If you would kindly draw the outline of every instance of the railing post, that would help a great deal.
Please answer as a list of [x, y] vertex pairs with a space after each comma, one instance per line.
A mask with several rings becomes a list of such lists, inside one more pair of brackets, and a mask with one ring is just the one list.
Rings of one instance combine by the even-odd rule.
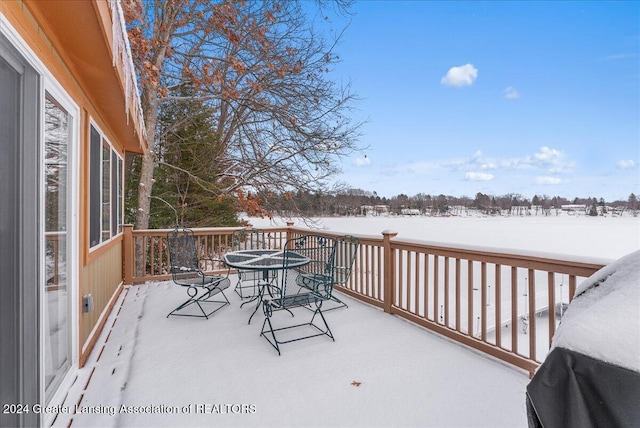
[[122, 255], [123, 259], [124, 275], [123, 281], [125, 285], [130, 285], [133, 283], [134, 265], [135, 265], [134, 250], [133, 225], [128, 224], [124, 225], [123, 242], [123, 248]]
[[382, 231], [384, 251], [383, 255], [384, 261], [383, 260], [384, 270], [384, 295], [383, 308], [386, 313], [391, 313], [391, 309], [395, 298], [395, 258], [391, 248], [391, 238], [397, 236], [397, 232], [390, 230], [386, 230]]
[[294, 225], [295, 223], [292, 221], [287, 221], [286, 223], [287, 229], [285, 242], [293, 238], [294, 237], [290, 235], [290, 230]]

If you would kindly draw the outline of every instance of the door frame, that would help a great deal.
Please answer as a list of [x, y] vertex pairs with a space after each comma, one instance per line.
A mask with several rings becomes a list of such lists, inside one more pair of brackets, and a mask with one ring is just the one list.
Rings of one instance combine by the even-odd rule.
[[[21, 303], [18, 309], [19, 340], [18, 367], [19, 391], [16, 391], [16, 404], [60, 405], [75, 378], [79, 359], [79, 296], [79, 271], [80, 267], [79, 246], [80, 219], [79, 215], [81, 143], [81, 111], [78, 105], [43, 63], [2, 13], [0, 13], [0, 54], [14, 56], [13, 60], [33, 71], [29, 85], [33, 85], [37, 96], [34, 106], [25, 105], [37, 119], [37, 125], [32, 127], [23, 126], [18, 149], [20, 191], [18, 195], [19, 214], [21, 227], [18, 232], [20, 264], [17, 268], [21, 286], [19, 290]], [[44, 140], [44, 100], [47, 92], [66, 109], [71, 118], [68, 152], [68, 196], [67, 200], [68, 228], [67, 261], [68, 288], [70, 292], [68, 313], [70, 340], [69, 348], [70, 367], [50, 399], [46, 404], [44, 371], [45, 363], [44, 295], [45, 277], [45, 215], [44, 211], [45, 191], [44, 158], [45, 147]], [[54, 419], [54, 414], [38, 415], [30, 411], [19, 416], [19, 425], [31, 426], [48, 424]], [[23, 284], [37, 284], [37, 287], [27, 287]]]

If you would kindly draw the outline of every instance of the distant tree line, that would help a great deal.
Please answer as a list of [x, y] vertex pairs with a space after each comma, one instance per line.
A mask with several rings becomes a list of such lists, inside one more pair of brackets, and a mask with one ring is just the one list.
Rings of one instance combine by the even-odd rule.
[[[400, 194], [389, 198], [380, 196], [375, 192], [352, 188], [334, 193], [290, 192], [264, 194], [260, 192], [252, 196], [254, 203], [261, 207], [259, 214], [265, 216], [302, 217], [375, 215], [401, 215], [406, 212], [435, 216], [462, 215], [477, 213], [488, 215], [558, 215], [562, 210], [581, 215], [619, 215], [626, 212], [636, 217], [640, 212], [640, 203], [634, 192], [625, 200], [606, 201], [602, 198], [589, 197], [569, 199], [561, 196], [535, 195], [531, 198], [515, 193], [496, 196], [478, 192], [474, 198], [465, 196], [457, 197], [443, 194], [435, 195], [421, 193], [411, 196]], [[180, 174], [173, 170], [160, 168], [162, 178], [156, 184], [157, 197], [153, 201], [154, 208], [151, 227], [160, 228], [183, 224], [191, 227], [234, 226], [245, 224], [238, 215], [248, 203], [238, 204], [231, 198], [215, 197], [182, 177], [169, 177], [171, 173]], [[205, 159], [202, 153], [187, 151], [179, 154], [182, 162], [192, 161]]]
[[265, 208], [272, 213], [285, 216], [351, 216], [376, 213], [401, 214], [408, 211], [431, 215], [460, 215], [473, 210], [489, 215], [548, 215], [557, 214], [563, 207], [586, 215], [613, 214], [628, 210], [634, 215], [638, 214], [640, 207], [637, 196], [633, 193], [625, 200], [607, 201], [603, 198], [589, 197], [575, 197], [571, 199], [562, 196], [534, 195], [530, 198], [517, 193], [512, 193], [496, 196], [478, 192], [474, 198], [463, 196], [458, 197], [444, 194], [434, 195], [421, 193], [411, 196], [400, 194], [389, 198], [381, 197], [376, 193], [359, 189], [350, 189], [334, 194], [311, 193], [299, 192], [294, 194], [287, 193], [269, 198], [270, 203]]

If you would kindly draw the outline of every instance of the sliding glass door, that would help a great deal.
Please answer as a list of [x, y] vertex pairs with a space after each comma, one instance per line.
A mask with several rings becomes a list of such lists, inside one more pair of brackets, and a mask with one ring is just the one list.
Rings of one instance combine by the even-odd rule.
[[69, 219], [71, 218], [69, 197], [71, 193], [69, 179], [69, 146], [71, 139], [71, 116], [50, 94], [46, 92], [44, 103], [44, 141], [45, 145], [44, 156], [45, 202], [45, 277], [43, 305], [44, 305], [45, 375], [45, 394], [48, 401], [71, 365], [71, 307], [70, 300], [71, 296], [69, 264]]
[[[40, 196], [39, 113], [39, 76], [4, 36], [0, 33], [0, 274], [2, 278], [0, 285], [0, 403], [32, 405], [41, 402], [40, 385], [40, 335], [39, 323], [40, 235]], [[2, 411], [0, 415], [0, 426], [31, 426], [38, 424], [38, 416], [33, 413]]]
[[[73, 201], [77, 196], [78, 109], [69, 97], [41, 65], [27, 61], [15, 42], [0, 34], [0, 273], [3, 280], [0, 286], [0, 402], [28, 405], [49, 403], [73, 365], [74, 333], [77, 322], [73, 312], [78, 306], [73, 304], [77, 296], [77, 215]], [[0, 426], [38, 425], [39, 415], [0, 412]]]

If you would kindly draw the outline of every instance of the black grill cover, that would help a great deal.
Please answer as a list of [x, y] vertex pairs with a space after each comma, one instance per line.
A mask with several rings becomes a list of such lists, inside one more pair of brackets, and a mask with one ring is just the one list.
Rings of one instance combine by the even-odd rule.
[[559, 428], [620, 427], [640, 427], [640, 373], [636, 372], [595, 359], [591, 357], [562, 348], [554, 348], [546, 358], [527, 387], [527, 407], [529, 427]]

